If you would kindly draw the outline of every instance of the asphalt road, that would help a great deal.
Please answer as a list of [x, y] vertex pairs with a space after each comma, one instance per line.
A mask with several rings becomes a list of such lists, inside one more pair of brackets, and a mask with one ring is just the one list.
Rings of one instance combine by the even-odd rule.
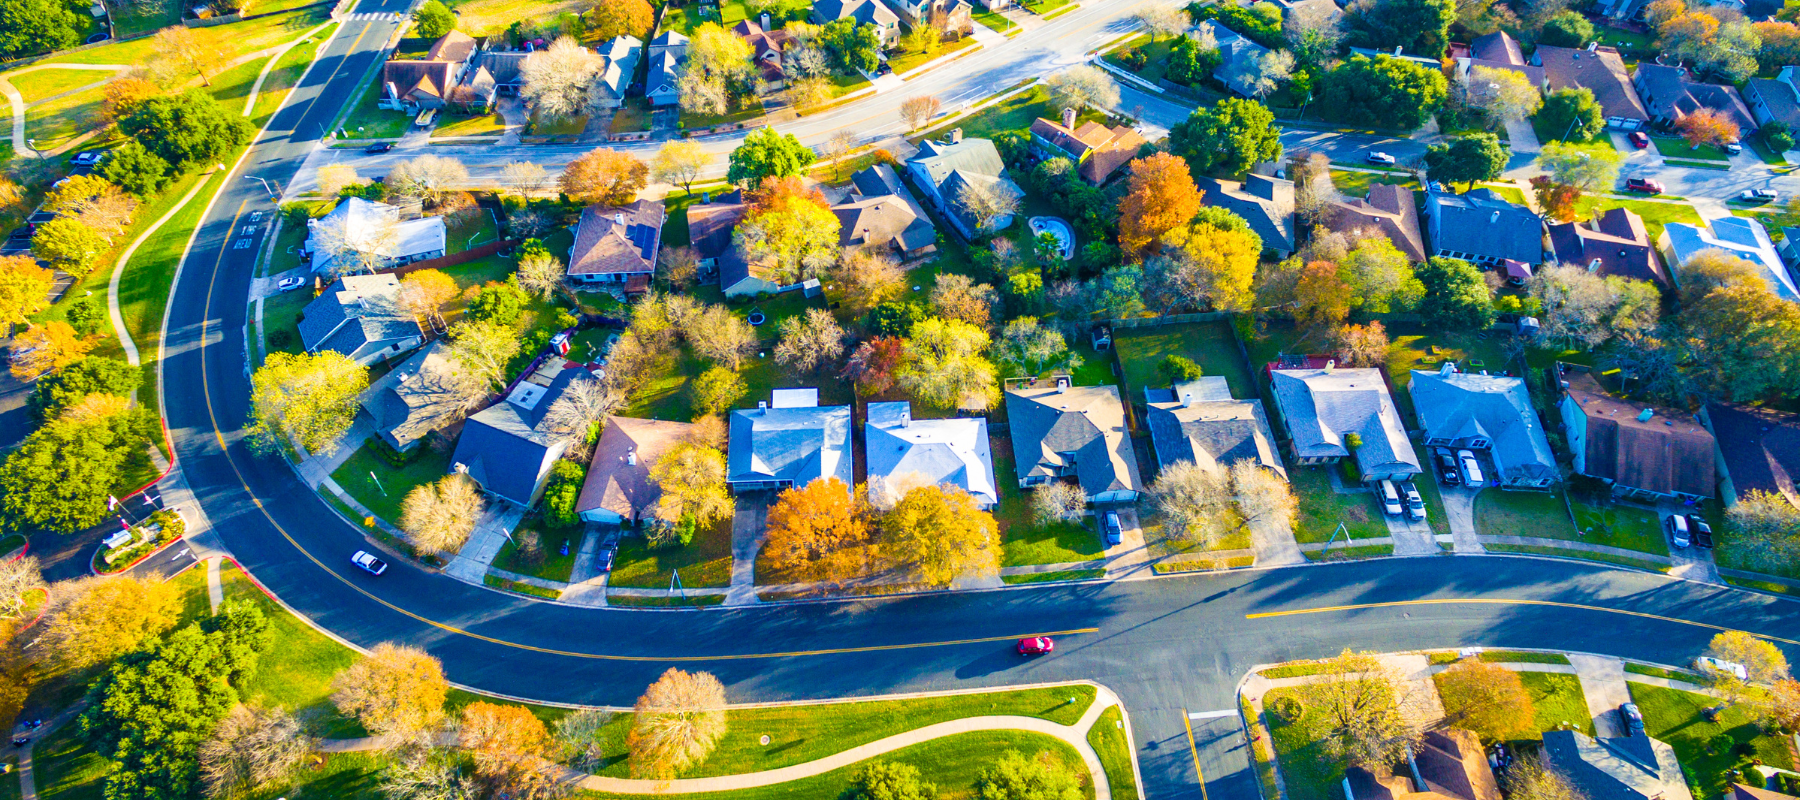
[[[598, 610], [559, 606], [474, 587], [401, 563], [377, 580], [350, 569], [347, 556], [367, 544], [361, 532], [340, 520], [278, 459], [256, 459], [239, 440], [248, 402], [244, 304], [257, 250], [232, 246], [242, 216], [270, 206], [258, 183], [235, 176], [204, 219], [173, 293], [160, 386], [182, 473], [220, 539], [256, 578], [320, 626], [361, 647], [397, 640], [425, 647], [442, 660], [452, 681], [483, 690], [544, 701], [626, 706], [667, 666], [706, 669], [721, 677], [734, 701], [767, 701], [1084, 679], [1108, 684], [1126, 701], [1150, 797], [1256, 797], [1239, 729], [1230, 717], [1194, 719], [1192, 749], [1183, 715], [1232, 709], [1238, 677], [1255, 664], [1332, 654], [1346, 647], [1377, 650], [1472, 645], [1573, 649], [1672, 663], [1688, 661], [1721, 626], [1775, 636], [1800, 659], [1800, 607], [1762, 596], [1591, 565], [1506, 557], [1409, 559], [1067, 587], [1028, 587], [981, 593], [705, 611]], [[391, 31], [392, 22], [349, 22], [246, 158], [245, 170], [285, 185]], [[1055, 634], [1061, 645], [1051, 657], [1024, 661], [1010, 650], [1016, 636]], [[1373, 603], [1409, 604], [1254, 618], [1247, 615]]]

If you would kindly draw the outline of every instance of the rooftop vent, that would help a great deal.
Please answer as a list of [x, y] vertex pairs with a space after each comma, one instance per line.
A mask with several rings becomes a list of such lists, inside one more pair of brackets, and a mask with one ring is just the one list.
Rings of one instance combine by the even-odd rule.
[[1325, 373], [1330, 374], [1334, 372], [1336, 364], [1334, 359], [1328, 359], [1325, 365], [1324, 370]]
[[638, 457], [635, 446], [629, 448], [626, 457], [626, 461], [628, 465], [634, 467], [638, 466]]
[[1056, 389], [1057, 393], [1064, 393], [1070, 388], [1070, 380], [1066, 377], [1058, 377], [1056, 380]]

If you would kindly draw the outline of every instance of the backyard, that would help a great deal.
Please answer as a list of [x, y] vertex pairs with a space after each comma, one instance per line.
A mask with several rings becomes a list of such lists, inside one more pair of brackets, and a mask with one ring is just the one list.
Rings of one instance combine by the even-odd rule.
[[1131, 401], [1141, 400], [1143, 389], [1167, 386], [1169, 381], [1159, 371], [1160, 364], [1170, 355], [1184, 356], [1197, 362], [1207, 376], [1221, 376], [1227, 379], [1233, 398], [1252, 399], [1258, 397], [1254, 376], [1246, 363], [1229, 322], [1218, 321], [1120, 329], [1114, 331], [1114, 345]]

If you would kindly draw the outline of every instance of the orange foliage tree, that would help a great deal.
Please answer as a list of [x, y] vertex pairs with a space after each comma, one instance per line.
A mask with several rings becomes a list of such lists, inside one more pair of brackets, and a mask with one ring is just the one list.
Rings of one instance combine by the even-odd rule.
[[1184, 227], [1199, 211], [1202, 194], [1193, 181], [1186, 160], [1170, 153], [1158, 153], [1151, 156], [1134, 160], [1129, 166], [1131, 173], [1127, 193], [1120, 201], [1119, 245], [1131, 261], [1141, 260], [1147, 247], [1169, 232]]
[[591, 151], [569, 163], [560, 179], [561, 190], [579, 202], [621, 205], [632, 202], [646, 185], [649, 169], [646, 163], [625, 152], [602, 148]]
[[1539, 204], [1543, 208], [1546, 215], [1559, 222], [1571, 222], [1577, 217], [1577, 205], [1583, 194], [1581, 188], [1575, 185], [1559, 183], [1545, 176], [1538, 176], [1531, 179], [1531, 184]]
[[1714, 109], [1701, 109], [1678, 120], [1676, 126], [1683, 138], [1693, 149], [1705, 144], [1721, 145], [1737, 140], [1741, 133], [1737, 124]]
[[863, 575], [869, 565], [872, 536], [870, 525], [848, 487], [837, 478], [828, 478], [783, 491], [767, 514], [767, 541], [763, 550], [772, 568], [797, 580], [838, 583]]

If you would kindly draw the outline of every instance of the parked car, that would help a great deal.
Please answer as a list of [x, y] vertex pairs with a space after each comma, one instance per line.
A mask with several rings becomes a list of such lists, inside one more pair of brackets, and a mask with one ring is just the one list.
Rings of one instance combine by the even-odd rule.
[[95, 165], [101, 162], [105, 156], [111, 151], [108, 150], [93, 150], [79, 153], [72, 157], [71, 164], [81, 166], [88, 166]]
[[1751, 189], [1740, 192], [1738, 199], [1749, 202], [1762, 203], [1772, 202], [1778, 199], [1779, 194], [1776, 190], [1770, 189]]
[[1054, 651], [1054, 641], [1049, 637], [1027, 637], [1019, 640], [1017, 644], [1017, 651], [1022, 655], [1045, 655]]
[[1376, 493], [1378, 501], [1382, 508], [1383, 512], [1389, 516], [1400, 516], [1403, 512], [1403, 507], [1398, 489], [1392, 481], [1387, 479], [1381, 479], [1376, 486]]
[[1460, 450], [1457, 454], [1458, 463], [1462, 470], [1464, 484], [1470, 487], [1481, 487], [1484, 483], [1484, 477], [1480, 465], [1473, 452], [1469, 450]]
[[1400, 485], [1409, 518], [1415, 521], [1424, 520], [1426, 516], [1425, 506], [1422, 497], [1415, 484], [1409, 481]]
[[616, 552], [616, 548], [607, 548], [600, 557], [599, 571], [604, 574], [610, 573], [613, 568]]
[[390, 151], [394, 148], [394, 144], [390, 142], [382, 142], [368, 145], [363, 152], [372, 154], [385, 153]]
[[1664, 526], [1673, 546], [1684, 549], [1690, 547], [1692, 543], [1690, 530], [1685, 517], [1680, 515], [1672, 515], [1664, 519]]
[[1102, 531], [1104, 544], [1108, 547], [1117, 546], [1122, 543], [1122, 527], [1117, 512], [1109, 511], [1104, 516]]
[[1446, 451], [1438, 450], [1436, 454], [1435, 464], [1440, 482], [1447, 486], [1456, 486], [1461, 484], [1461, 475], [1454, 457]]
[[1645, 729], [1643, 717], [1635, 703], [1628, 702], [1621, 705], [1618, 710], [1622, 729], [1627, 737], [1644, 733]]
[[1641, 192], [1651, 194], [1663, 194], [1666, 187], [1660, 182], [1652, 179], [1638, 178], [1631, 178], [1626, 181], [1626, 187], [1628, 191]]
[[1647, 148], [1650, 144], [1650, 140], [1646, 133], [1640, 131], [1629, 134], [1628, 138], [1634, 147], [1641, 149]]
[[1704, 549], [1712, 549], [1714, 545], [1711, 528], [1707, 522], [1697, 515], [1687, 515], [1686, 518], [1689, 528], [1692, 533], [1694, 544]]
[[306, 284], [305, 278], [297, 276], [286, 278], [278, 282], [277, 287], [278, 291], [284, 293], [293, 291], [298, 289]]
[[387, 563], [367, 552], [359, 550], [351, 558], [353, 563], [372, 575], [377, 576], [383, 574], [388, 567]]
[[1739, 141], [1735, 141], [1724, 144], [1723, 148], [1727, 153], [1733, 155], [1740, 154], [1743, 149], [1742, 143]]
[[1397, 159], [1393, 156], [1384, 152], [1371, 152], [1366, 158], [1367, 163], [1375, 165], [1383, 165], [1389, 166], [1397, 164]]
[[1696, 666], [1703, 673], [1710, 671], [1724, 673], [1735, 677], [1740, 680], [1748, 680], [1746, 668], [1741, 664], [1708, 656], [1703, 656], [1696, 659]]

